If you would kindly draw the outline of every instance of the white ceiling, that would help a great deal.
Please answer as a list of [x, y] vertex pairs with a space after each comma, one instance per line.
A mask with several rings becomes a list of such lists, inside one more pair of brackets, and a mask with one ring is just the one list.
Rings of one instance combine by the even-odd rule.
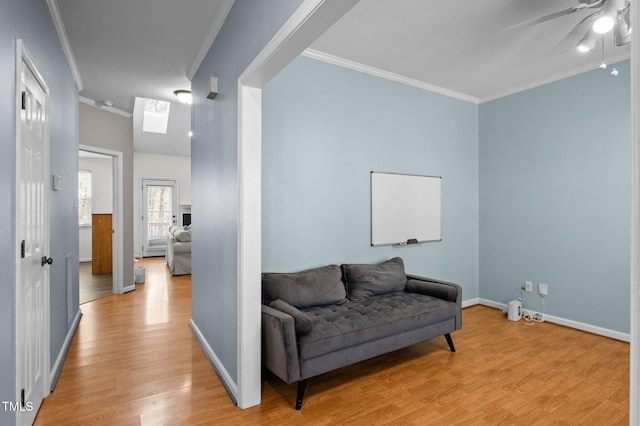
[[[508, 27], [577, 5], [579, 0], [362, 0], [311, 46], [311, 56], [321, 57], [329, 55], [329, 61], [339, 62], [335, 57], [413, 80], [418, 84], [425, 83], [460, 98], [482, 102], [597, 67], [602, 59], [601, 41], [589, 54], [580, 54], [572, 47], [562, 55], [549, 54], [581, 20], [593, 11], [581, 11], [536, 25], [510, 29]], [[604, 41], [607, 63], [629, 58], [629, 45], [615, 48], [611, 32]], [[573, 47], [581, 37], [566, 45]]]
[[[579, 4], [577, 0], [362, 0], [311, 46], [306, 55], [369, 72], [474, 102], [482, 102], [597, 67], [601, 60], [601, 42], [588, 54], [579, 54], [573, 48], [563, 55], [549, 54], [554, 48], [588, 12], [582, 11], [533, 26], [504, 30], [510, 26]], [[83, 85], [82, 98], [91, 101], [110, 100], [116, 110], [134, 113], [134, 97], [145, 97], [174, 102], [173, 90], [190, 88], [190, 79], [206, 53], [233, 4], [233, 0], [56, 0]], [[176, 144], [170, 137], [163, 141], [136, 137], [137, 150], [150, 149], [175, 153]], [[607, 62], [629, 58], [629, 45], [614, 49], [613, 37], [609, 34], [605, 40]], [[191, 123], [185, 122], [179, 134], [185, 134]]]

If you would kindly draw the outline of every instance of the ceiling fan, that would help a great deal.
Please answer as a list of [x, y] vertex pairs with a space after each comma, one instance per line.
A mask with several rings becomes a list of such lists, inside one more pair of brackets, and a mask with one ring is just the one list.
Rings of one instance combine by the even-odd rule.
[[593, 51], [598, 37], [613, 30], [616, 46], [622, 46], [629, 43], [631, 39], [630, 10], [630, 0], [578, 0], [578, 5], [527, 21], [515, 25], [509, 28], [519, 28], [536, 25], [556, 18], [585, 11], [591, 12], [578, 23], [556, 47], [552, 50], [551, 54], [557, 54], [564, 53], [574, 45], [581, 52]]

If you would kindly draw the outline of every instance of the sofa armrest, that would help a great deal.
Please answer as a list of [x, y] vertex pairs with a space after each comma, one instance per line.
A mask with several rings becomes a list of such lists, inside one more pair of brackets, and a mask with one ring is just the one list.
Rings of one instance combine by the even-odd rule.
[[262, 365], [268, 369], [281, 379], [287, 383], [292, 383], [300, 380], [300, 371], [298, 355], [295, 322], [294, 318], [290, 315], [281, 311], [262, 304]]
[[460, 329], [462, 325], [461, 305], [462, 301], [462, 287], [457, 284], [449, 282], [413, 275], [407, 275], [408, 280], [405, 289], [408, 292], [417, 293], [431, 296], [456, 303], [457, 310], [456, 321], [456, 329]]

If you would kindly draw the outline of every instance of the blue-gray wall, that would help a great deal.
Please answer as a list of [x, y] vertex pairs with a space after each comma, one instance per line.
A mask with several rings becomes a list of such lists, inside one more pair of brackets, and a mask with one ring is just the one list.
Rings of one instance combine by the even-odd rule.
[[[15, 143], [15, 70], [16, 38], [22, 38], [50, 88], [51, 172], [62, 176], [63, 191], [51, 193], [51, 255], [55, 260], [51, 268], [51, 365], [55, 362], [69, 328], [67, 305], [67, 277], [64, 258], [70, 254], [74, 259], [70, 280], [74, 283], [71, 309], [74, 316], [78, 309], [77, 263], [78, 227], [74, 205], [77, 195], [78, 99], [76, 87], [65, 57], [46, 2], [41, 0], [22, 0], [18, 1], [3, 1], [0, 7], [0, 70], [0, 126], [2, 137], [3, 154], [0, 158], [0, 199], [5, 200], [0, 205], [0, 233], [4, 236], [0, 241], [0, 267], [2, 271], [0, 308], [0, 401], [15, 401], [15, 282], [16, 274], [15, 269], [17, 250], [15, 243]], [[14, 414], [0, 409], [0, 424], [14, 424]]]
[[[194, 228], [192, 258], [192, 319], [231, 377], [237, 379], [237, 266], [238, 199], [237, 136], [238, 78], [267, 43], [299, 6], [303, 0], [272, 0], [267, 2], [251, 0], [236, 0], [219, 34], [192, 81], [194, 100], [192, 111], [192, 207]], [[219, 77], [219, 93], [213, 101], [206, 99], [208, 81], [211, 76]]]
[[[478, 109], [477, 105], [350, 70], [301, 56], [273, 79], [263, 91], [263, 271], [294, 271], [331, 263], [365, 263], [382, 261], [400, 255], [405, 261], [407, 271], [460, 283], [464, 289], [464, 299], [478, 298]], [[377, 171], [443, 176], [443, 241], [398, 247], [386, 246], [370, 247], [370, 173]]]
[[[630, 90], [628, 61], [616, 64], [620, 74], [616, 79], [599, 69], [477, 106], [303, 57], [288, 66], [263, 90], [263, 271], [293, 271], [330, 263], [353, 262], [377, 262], [396, 255], [404, 257], [409, 272], [460, 282], [464, 288], [464, 300], [480, 298], [504, 304], [520, 295], [519, 288], [527, 280], [547, 283], [546, 314], [624, 333], [629, 333], [629, 186]], [[443, 175], [443, 242], [403, 247], [370, 247], [369, 170]], [[524, 295], [525, 307], [540, 311], [544, 309], [537, 292]]]
[[[517, 296], [519, 287], [527, 280], [549, 284], [549, 294], [545, 299], [548, 314], [622, 332], [629, 333], [630, 165], [630, 69], [628, 61], [616, 65], [620, 73], [616, 79], [600, 69], [480, 105], [480, 295], [484, 298], [504, 303]], [[525, 294], [524, 302], [530, 309], [541, 310], [542, 306], [536, 288], [534, 294]]]

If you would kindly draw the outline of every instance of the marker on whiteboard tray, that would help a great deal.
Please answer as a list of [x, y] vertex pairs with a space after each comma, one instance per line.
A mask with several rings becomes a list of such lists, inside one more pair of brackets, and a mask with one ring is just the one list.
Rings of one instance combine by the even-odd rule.
[[407, 241], [401, 242], [400, 242], [394, 245], [401, 246], [411, 244], [417, 244], [418, 242], [418, 240], [416, 239], [408, 239]]

